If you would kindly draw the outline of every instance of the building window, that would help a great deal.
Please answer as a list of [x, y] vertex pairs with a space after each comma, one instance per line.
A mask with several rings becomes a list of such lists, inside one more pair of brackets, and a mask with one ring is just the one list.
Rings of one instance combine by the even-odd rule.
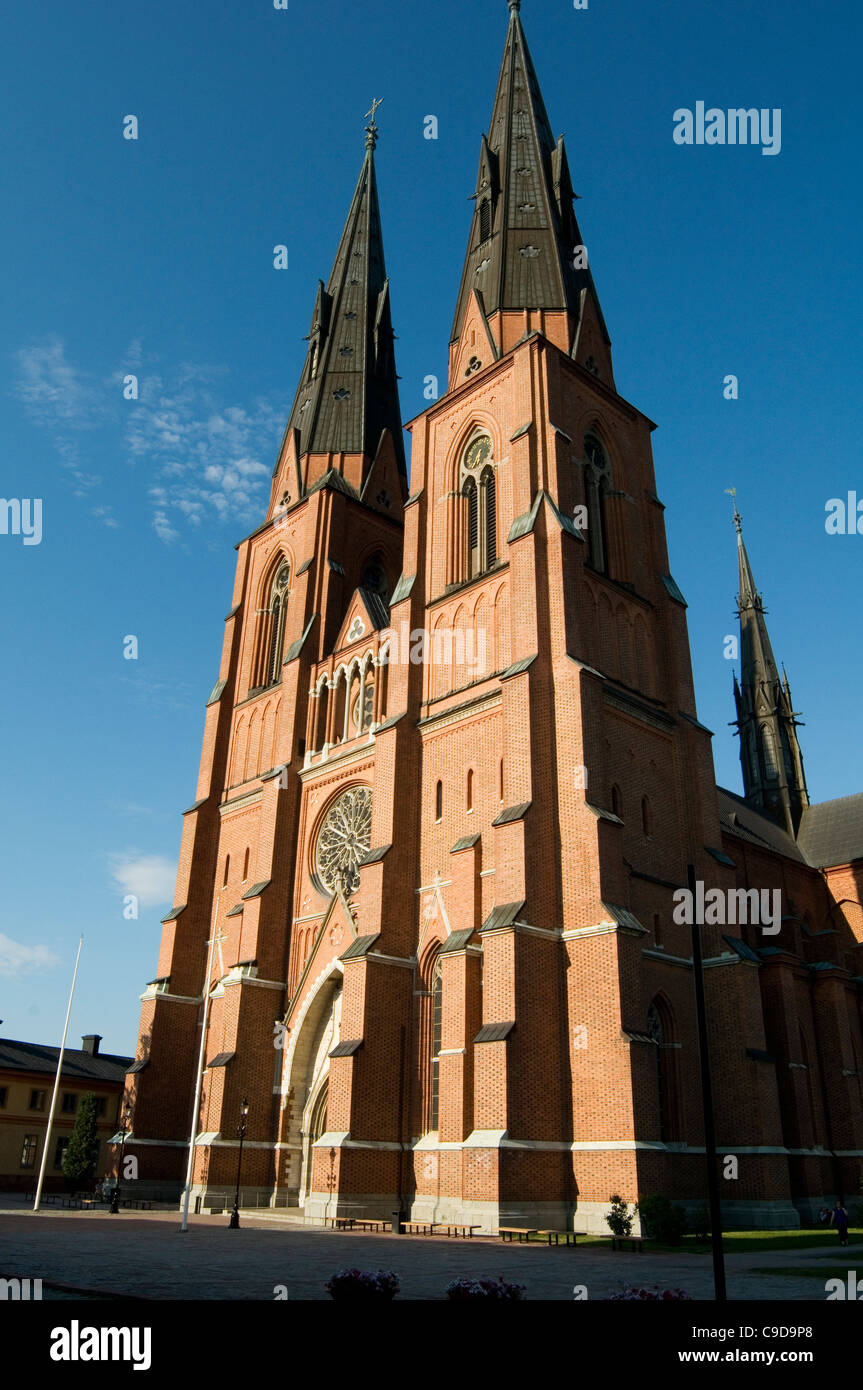
[[368, 731], [371, 727], [373, 721], [374, 703], [374, 684], [367, 679], [363, 689], [362, 702], [361, 706], [359, 690], [354, 700], [351, 716], [354, 728], [357, 734]]
[[653, 913], [653, 929], [655, 945], [660, 947], [662, 944], [662, 937], [661, 918], [659, 913]]
[[641, 803], [641, 810], [643, 834], [648, 837], [652, 835], [652, 815], [649, 801], [647, 797], [643, 797]]
[[290, 572], [289, 566], [285, 565], [279, 570], [274, 583], [270, 604], [271, 618], [270, 637], [266, 683], [275, 684], [280, 680], [284, 645]]
[[496, 478], [492, 460], [492, 441], [487, 434], [479, 434], [472, 439], [465, 450], [461, 472], [461, 492], [466, 501], [466, 554], [465, 578], [473, 579], [493, 568], [497, 562], [497, 531]]
[[21, 1169], [31, 1169], [35, 1167], [38, 1144], [38, 1137], [32, 1133], [24, 1136], [20, 1164]]
[[362, 578], [362, 587], [377, 595], [387, 604], [389, 599], [389, 581], [380, 555], [377, 555], [364, 566]]
[[489, 198], [486, 197], [481, 200], [479, 208], [480, 230], [480, 243], [487, 241], [491, 235], [491, 203]]
[[621, 820], [623, 819], [622, 804], [622, 798], [619, 786], [614, 784], [611, 790], [612, 813]]
[[249, 862], [250, 851], [247, 846], [244, 857], [243, 876], [242, 882], [246, 882], [248, 878]]
[[29, 1110], [43, 1111], [45, 1107], [46, 1097], [46, 1092], [43, 1090], [37, 1090], [35, 1089], [30, 1092]]
[[227, 855], [225, 861], [223, 880], [223, 887], [227, 886], [228, 882], [230, 866], [230, 855]]
[[504, 762], [501, 758], [499, 765], [499, 799], [502, 803], [504, 799]]
[[0, 1087], [0, 1109], [6, 1108], [8, 1092], [8, 1087]]
[[773, 782], [778, 781], [778, 768], [773, 730], [765, 724], [761, 729], [762, 749], [766, 781]]
[[97, 1119], [102, 1118], [106, 1115], [108, 1098], [103, 1096], [101, 1097], [96, 1097], [95, 1104], [95, 1114]]
[[438, 823], [442, 819], [443, 800], [443, 790], [442, 781], [439, 780], [436, 785], [435, 802], [435, 818]]
[[480, 481], [480, 508], [483, 549], [483, 571], [491, 569], [496, 563], [497, 558], [496, 535], [496, 483], [494, 471], [488, 466], [484, 471]]
[[71, 1141], [69, 1137], [63, 1137], [58, 1139], [56, 1143], [53, 1164], [54, 1169], [61, 1169], [65, 1155]]
[[467, 499], [468, 561], [468, 578], [472, 578], [480, 573], [478, 494], [476, 482], [472, 477], [464, 482], [463, 493]]
[[673, 1068], [672, 1025], [667, 1009], [661, 1001], [654, 1000], [649, 1007], [647, 1017], [647, 1033], [656, 1045], [656, 1089], [660, 1140], [664, 1142], [675, 1141], [678, 1136]]
[[605, 451], [599, 439], [594, 435], [588, 435], [584, 441], [585, 469], [585, 489], [588, 519], [588, 536], [590, 565], [599, 572], [609, 572], [606, 520], [606, 497], [610, 487], [610, 469]]
[[467, 776], [466, 808], [468, 812], [473, 812], [474, 777], [473, 769], [469, 769]]
[[431, 1071], [430, 1118], [430, 1130], [437, 1131], [439, 1127], [439, 1097], [440, 1093], [439, 1074], [439, 1056], [441, 1048], [442, 1028], [442, 983], [440, 959], [435, 964], [432, 987]]
[[63, 1114], [75, 1114], [77, 1109], [78, 1097], [76, 1093], [64, 1093], [62, 1097], [61, 1108]]

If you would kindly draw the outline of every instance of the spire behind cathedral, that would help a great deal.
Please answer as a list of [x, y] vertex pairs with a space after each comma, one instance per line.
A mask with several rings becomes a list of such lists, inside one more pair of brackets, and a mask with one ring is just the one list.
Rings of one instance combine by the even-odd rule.
[[780, 679], [767, 628], [763, 600], [757, 589], [742, 533], [742, 520], [735, 502], [734, 519], [737, 535], [739, 577], [738, 610], [740, 630], [741, 678], [733, 680], [745, 798], [796, 836], [804, 809], [809, 803], [801, 750], [797, 733], [798, 720], [794, 712], [787, 675]]

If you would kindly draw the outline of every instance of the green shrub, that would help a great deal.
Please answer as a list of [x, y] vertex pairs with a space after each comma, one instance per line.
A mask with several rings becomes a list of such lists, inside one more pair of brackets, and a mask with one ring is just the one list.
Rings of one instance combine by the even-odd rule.
[[687, 1221], [685, 1211], [674, 1206], [666, 1196], [658, 1194], [641, 1199], [637, 1208], [641, 1219], [642, 1235], [663, 1244], [679, 1244], [687, 1229]]
[[630, 1214], [628, 1205], [619, 1194], [615, 1194], [610, 1197], [611, 1211], [604, 1217], [614, 1236], [627, 1237], [631, 1235], [634, 1217]]

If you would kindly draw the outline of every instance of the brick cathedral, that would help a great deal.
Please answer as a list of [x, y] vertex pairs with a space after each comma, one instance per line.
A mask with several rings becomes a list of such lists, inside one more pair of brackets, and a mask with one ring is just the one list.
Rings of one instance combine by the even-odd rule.
[[185, 813], [175, 905], [164, 921], [157, 976], [146, 989], [130, 1093], [140, 1189], [173, 1198], [184, 1183], [202, 1033], [207, 1018], [191, 1190], [203, 1207], [234, 1190], [241, 1102], [249, 1101], [241, 1180], [244, 1201], [297, 1208], [307, 1216], [407, 1213], [418, 1219], [602, 1229], [609, 1196], [659, 1193], [696, 1206], [706, 1194], [690, 931], [674, 908], [691, 863], [706, 890], [781, 890], [779, 929], [718, 921], [702, 929], [718, 1144], [739, 1166], [721, 1185], [727, 1225], [795, 1226], [823, 1201], [857, 1196], [863, 1171], [863, 795], [810, 806], [790, 689], [774, 655], [738, 521], [740, 664], [735, 689], [744, 796], [716, 788], [709, 730], [697, 720], [684, 599], [670, 572], [651, 450], [652, 422], [617, 392], [606, 323], [582, 246], [564, 141], [553, 136], [515, 0], [511, 0], [508, 31], [488, 135], [483, 137], [468, 247], [454, 314], [447, 391], [411, 424], [412, 466], [408, 483], [375, 169], [375, 117], [330, 278], [317, 286], [303, 371], [277, 459], [266, 519], [240, 543], [218, 679], [208, 702], [196, 800]]

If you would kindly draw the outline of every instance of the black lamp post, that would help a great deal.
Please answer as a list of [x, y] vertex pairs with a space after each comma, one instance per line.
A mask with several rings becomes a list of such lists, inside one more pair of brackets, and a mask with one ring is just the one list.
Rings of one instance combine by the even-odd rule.
[[111, 1202], [109, 1210], [110, 1214], [119, 1214], [120, 1184], [122, 1172], [124, 1150], [131, 1112], [131, 1106], [127, 1101], [123, 1107], [122, 1118], [122, 1125], [120, 1151], [116, 1183], [113, 1190]]
[[249, 1102], [244, 1098], [241, 1104], [241, 1120], [238, 1128], [239, 1146], [235, 1198], [229, 1224], [229, 1229], [239, 1229], [239, 1205], [240, 1183], [243, 1143], [246, 1132], [246, 1120], [249, 1109]]

